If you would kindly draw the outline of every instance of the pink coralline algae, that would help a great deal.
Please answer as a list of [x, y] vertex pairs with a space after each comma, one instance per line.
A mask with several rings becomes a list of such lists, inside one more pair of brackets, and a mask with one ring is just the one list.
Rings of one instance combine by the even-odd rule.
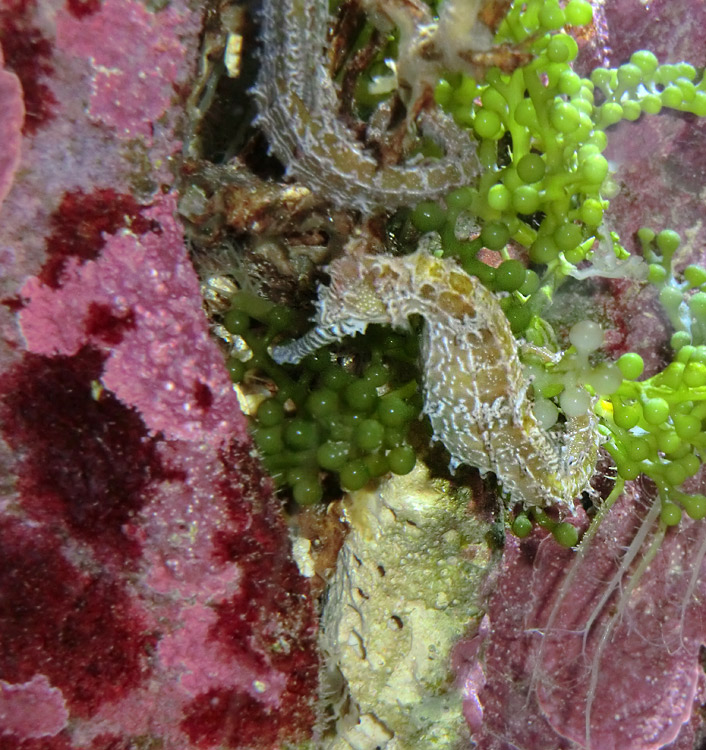
[[199, 304], [199, 284], [191, 266], [182, 262], [181, 227], [171, 218], [176, 205], [169, 198], [145, 212], [145, 219], [157, 222], [158, 229], [139, 236], [127, 231], [109, 238], [98, 259], [81, 264], [74, 256], [67, 260], [57, 291], [35, 279], [30, 279], [20, 291], [26, 305], [19, 318], [29, 351], [39, 354], [73, 356], [85, 344], [109, 349], [101, 380], [122, 402], [138, 409], [151, 432], [161, 431], [168, 439], [206, 439], [219, 443], [230, 433], [244, 437], [242, 418], [220, 353], [208, 337]]
[[60, 11], [57, 20], [57, 46], [63, 53], [86, 59], [92, 68], [92, 89], [89, 113], [91, 117], [114, 128], [121, 138], [150, 137], [153, 132], [154, 122], [165, 113], [174, 94], [175, 78], [185, 51], [177, 37], [186, 17], [170, 8], [154, 13], [147, 11], [143, 3], [120, 0], [105, 0], [95, 12], [76, 12], [75, 4], [69, 6], [68, 11]]
[[0, 141], [3, 145], [0, 155], [0, 206], [9, 191], [20, 160], [21, 142], [21, 131], [24, 118], [24, 105], [20, 83], [17, 76], [3, 68], [2, 50], [0, 47]]
[[[626, 606], [617, 613], [624, 584], [600, 607], [607, 583], [621, 564], [616, 551], [629, 546], [646, 513], [644, 492], [638, 484], [616, 504], [578, 565], [575, 552], [560, 549], [540, 531], [526, 540], [509, 540], [488, 615], [490, 623], [478, 649], [481, 657], [459, 665], [470, 709], [481, 703], [484, 724], [473, 736], [487, 750], [588, 747], [598, 750], [657, 750], [683, 734], [691, 736], [690, 726], [684, 727], [703, 688], [698, 656], [706, 624], [697, 602], [705, 593], [691, 565], [704, 541], [704, 529], [696, 523], [668, 537]], [[486, 679], [478, 685], [467, 680], [480, 664]], [[572, 577], [568, 590], [561, 587], [570, 573]]]
[[[317, 686], [316, 618], [309, 586], [294, 563], [280, 504], [255, 457], [223, 360], [203, 314], [199, 287], [175, 212], [177, 196], [164, 165], [180, 144], [172, 128], [180, 113], [179, 92], [190, 77], [201, 19], [179, 0], [155, 14], [133, 0], [71, 0], [66, 4], [13, 0], [0, 8], [0, 25], [7, 69], [0, 77], [0, 128], [5, 136], [0, 143], [0, 182], [7, 193], [0, 218], [3, 305], [0, 309], [0, 647], [0, 750], [112, 750], [129, 747], [274, 749], [310, 737]], [[30, 127], [25, 122], [21, 169], [15, 171], [18, 151], [11, 136], [23, 125], [16, 112], [19, 90], [19, 78]], [[136, 163], [124, 157], [127, 137]]]

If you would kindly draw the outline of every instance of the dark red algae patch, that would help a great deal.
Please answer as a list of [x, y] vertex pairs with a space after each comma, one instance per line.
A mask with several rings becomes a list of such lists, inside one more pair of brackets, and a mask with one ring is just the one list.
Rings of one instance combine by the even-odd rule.
[[99, 384], [103, 363], [102, 355], [88, 347], [72, 357], [59, 356], [51, 358], [30, 354], [0, 378], [0, 418], [5, 438], [18, 457], [17, 475], [22, 507], [31, 517], [58, 529], [62, 528], [90, 545], [98, 559], [118, 558], [122, 565], [135, 559], [140, 553], [139, 543], [129, 534], [130, 522], [145, 503], [152, 482], [172, 478], [156, 454], [156, 440], [148, 436], [144, 423], [135, 411], [125, 406]]
[[5, 67], [15, 73], [19, 79], [22, 87], [25, 107], [25, 118], [23, 126], [23, 134], [30, 135], [36, 133], [43, 125], [53, 117], [53, 111], [57, 101], [52, 92], [43, 80], [54, 72], [51, 60], [53, 51], [50, 43], [33, 23], [32, 16], [36, 9], [36, 2], [32, 0], [4, 0], [0, 5], [0, 39], [5, 61]]
[[156, 221], [144, 218], [140, 213], [144, 208], [132, 196], [118, 193], [112, 189], [106, 187], [87, 194], [80, 190], [71, 191], [64, 194], [60, 204], [50, 217], [50, 230], [46, 245], [48, 258], [37, 277], [54, 290], [60, 286], [61, 274], [69, 257], [75, 257], [82, 263], [96, 258], [106, 243], [104, 235], [115, 234], [119, 229], [129, 227], [136, 234], [140, 235], [149, 231], [161, 233], [161, 228]]
[[241, 588], [236, 595], [215, 606], [219, 617], [210, 635], [234, 654], [240, 662], [255, 668], [269, 666], [286, 676], [286, 683], [277, 706], [268, 706], [245, 694], [228, 689], [214, 690], [200, 696], [191, 703], [182, 727], [194, 743], [204, 746], [220, 744], [235, 748], [257, 746], [263, 748], [279, 747], [285, 741], [299, 741], [309, 736], [314, 722], [314, 704], [317, 688], [318, 660], [316, 645], [317, 625], [308, 583], [300, 574], [291, 556], [286, 530], [279, 514], [279, 507], [269, 488], [262, 483], [260, 468], [244, 446], [233, 446], [223, 457], [227, 476], [236, 477], [231, 483], [224, 482], [214, 489], [226, 500], [234, 530], [221, 533], [216, 542], [222, 561], [236, 561], [243, 572]]
[[52, 737], [38, 738], [20, 740], [13, 734], [0, 735], [0, 750], [73, 750], [74, 746], [70, 739], [63, 734]]
[[75, 716], [89, 717], [105, 702], [116, 701], [141, 682], [146, 651], [154, 640], [145, 630], [139, 614], [135, 612], [122, 586], [99, 573], [91, 574], [81, 571], [62, 554], [58, 539], [45, 529], [30, 526], [15, 519], [3, 518], [0, 522], [0, 678], [14, 684], [28, 681], [36, 674], [44, 674], [53, 686], [59, 688]]
[[111, 346], [116, 346], [122, 342], [125, 331], [133, 329], [135, 325], [134, 314], [130, 311], [124, 315], [116, 315], [112, 307], [108, 305], [92, 301], [89, 306], [87, 315], [84, 320], [85, 332], [90, 339], [97, 338]]
[[66, 5], [67, 10], [77, 19], [82, 19], [99, 11], [101, 7], [101, 3], [100, 0], [67, 0]]

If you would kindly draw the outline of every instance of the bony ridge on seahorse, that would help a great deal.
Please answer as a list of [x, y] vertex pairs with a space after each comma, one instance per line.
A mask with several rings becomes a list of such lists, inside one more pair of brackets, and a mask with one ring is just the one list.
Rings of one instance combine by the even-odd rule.
[[372, 322], [407, 329], [409, 315], [418, 314], [424, 318], [421, 353], [425, 412], [431, 421], [434, 439], [442, 442], [450, 454], [452, 470], [461, 463], [477, 467], [483, 473], [493, 471], [513, 502], [520, 502], [526, 507], [559, 505], [570, 511], [573, 499], [587, 488], [595, 468], [600, 442], [595, 415], [590, 407], [582, 416], [567, 417], [563, 432], [556, 436], [542, 428], [534, 413], [532, 400], [528, 395], [529, 383], [518, 354], [518, 345], [496, 297], [475, 278], [464, 272], [452, 258], [436, 258], [421, 250], [406, 256], [348, 254], [332, 262], [328, 269], [331, 285], [320, 287], [315, 327], [300, 339], [274, 348], [271, 355], [280, 363], [296, 363], [321, 346], [364, 331]]

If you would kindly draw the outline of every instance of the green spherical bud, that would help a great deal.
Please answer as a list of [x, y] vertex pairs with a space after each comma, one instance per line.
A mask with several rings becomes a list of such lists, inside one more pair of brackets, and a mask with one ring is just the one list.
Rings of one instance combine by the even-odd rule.
[[688, 441], [701, 433], [701, 420], [689, 414], [677, 414], [673, 416], [673, 421], [676, 434], [682, 439]]
[[540, 279], [536, 272], [530, 269], [526, 269], [523, 281], [518, 290], [522, 295], [530, 295], [535, 293], [539, 289], [540, 283]]
[[372, 453], [364, 457], [363, 460], [372, 478], [373, 477], [378, 477], [383, 475], [390, 471], [389, 463], [386, 456], [380, 453]]
[[559, 78], [558, 85], [558, 90], [563, 94], [570, 96], [575, 96], [580, 93], [582, 81], [579, 75], [569, 69], [563, 71]]
[[316, 455], [318, 464], [324, 469], [331, 471], [339, 471], [347, 464], [351, 447], [350, 443], [343, 441], [337, 441], [329, 440], [320, 445]]
[[603, 217], [603, 207], [601, 201], [591, 198], [584, 201], [581, 207], [580, 212], [581, 219], [587, 226], [594, 227], [598, 227], [602, 223]]
[[441, 79], [437, 84], [434, 90], [434, 98], [436, 103], [443, 108], [448, 108], [452, 101], [453, 89], [450, 83], [445, 79]]
[[558, 257], [560, 250], [553, 238], [550, 236], [545, 235], [537, 238], [530, 248], [529, 254], [531, 262], [542, 265], [550, 263]]
[[496, 270], [495, 281], [496, 287], [501, 291], [515, 291], [521, 286], [525, 279], [525, 275], [526, 269], [519, 260], [511, 259], [502, 262]]
[[405, 475], [411, 472], [416, 463], [416, 456], [412, 448], [408, 445], [400, 445], [391, 449], [387, 455], [387, 459], [391, 470], [394, 474], [401, 475]]
[[500, 250], [506, 245], [510, 238], [510, 232], [504, 222], [488, 222], [483, 226], [480, 237], [482, 242], [485, 247], [491, 250]]
[[666, 468], [664, 474], [666, 480], [672, 487], [677, 487], [683, 483], [687, 477], [687, 474], [682, 465], [677, 462], [671, 462]]
[[680, 351], [684, 347], [690, 344], [691, 341], [691, 337], [689, 333], [685, 331], [676, 331], [672, 336], [670, 340], [670, 345], [674, 351]]
[[551, 37], [550, 41], [546, 48], [545, 52], [550, 62], [559, 63], [568, 61], [573, 50], [572, 46], [565, 41], [570, 38], [563, 34], [558, 34]]
[[247, 364], [235, 357], [229, 357], [226, 361], [226, 368], [228, 371], [230, 378], [233, 383], [238, 383], [242, 381], [248, 368]]
[[628, 380], [638, 380], [644, 369], [644, 359], [638, 354], [633, 352], [629, 352], [624, 354], [617, 360], [617, 364], [624, 378]]
[[639, 402], [625, 403], [618, 400], [613, 405], [613, 418], [616, 425], [622, 429], [629, 430], [636, 426], [642, 417], [642, 407]]
[[553, 237], [557, 247], [564, 252], [573, 249], [583, 241], [583, 232], [579, 225], [571, 223], [564, 223], [555, 230]]
[[691, 264], [686, 267], [683, 272], [684, 278], [688, 281], [691, 286], [696, 287], [700, 286], [706, 282], [706, 269], [700, 265]]
[[394, 395], [390, 394], [382, 397], [377, 407], [376, 413], [379, 420], [385, 427], [399, 427], [405, 423], [409, 418], [410, 408], [402, 399]]
[[520, 539], [525, 538], [532, 532], [533, 524], [525, 513], [519, 513], [513, 521], [511, 527], [512, 533]]
[[283, 431], [281, 425], [271, 427], [266, 427], [258, 428], [253, 431], [253, 437], [257, 446], [262, 453], [266, 455], [270, 455], [284, 452]]
[[446, 221], [446, 213], [442, 207], [436, 202], [432, 201], [424, 201], [416, 206], [412, 212], [411, 217], [412, 222], [418, 230], [422, 232], [437, 231], [443, 227]]
[[324, 386], [334, 391], [339, 391], [351, 382], [352, 376], [344, 369], [337, 365], [332, 365], [322, 373], [321, 381]]
[[657, 245], [662, 253], [666, 256], [671, 256], [676, 251], [680, 244], [681, 240], [680, 235], [676, 232], [672, 230], [663, 230], [657, 234], [656, 239]]
[[246, 333], [250, 326], [250, 317], [243, 311], [236, 309], [231, 309], [225, 313], [223, 320], [223, 324], [227, 331], [232, 334], [239, 335]]
[[669, 405], [667, 401], [660, 397], [655, 397], [647, 400], [643, 407], [643, 411], [644, 417], [647, 423], [653, 425], [659, 425], [667, 421], [669, 417]]
[[579, 112], [571, 103], [560, 101], [556, 101], [552, 107], [549, 114], [551, 124], [560, 132], [568, 134], [573, 132], [578, 128], [580, 120]]
[[317, 478], [311, 478], [309, 479], [301, 479], [293, 484], [292, 491], [295, 502], [302, 506], [312, 505], [320, 502], [323, 496], [323, 489]]
[[700, 362], [689, 362], [684, 370], [683, 381], [686, 386], [692, 388], [700, 387], [706, 384], [706, 365]]
[[544, 177], [546, 169], [544, 161], [540, 155], [535, 153], [528, 153], [520, 159], [517, 165], [517, 173], [524, 182], [529, 183], [533, 183], [539, 181]]
[[673, 430], [666, 430], [658, 433], [657, 438], [657, 446], [660, 451], [666, 454], [672, 454], [678, 451], [682, 446], [682, 441]]
[[522, 334], [527, 328], [532, 318], [532, 313], [528, 305], [514, 303], [505, 310], [505, 314], [511, 327], [511, 331], [516, 335]]
[[629, 459], [636, 462], [640, 462], [650, 457], [652, 450], [650, 443], [645, 438], [633, 438], [626, 442], [626, 451]]
[[564, 11], [555, 0], [547, 0], [542, 6], [539, 12], [538, 19], [543, 28], [549, 30], [555, 30], [561, 28], [566, 22]]
[[687, 515], [694, 520], [701, 520], [706, 517], [706, 496], [699, 494], [695, 494], [680, 497], [680, 501], [686, 511]]
[[368, 412], [375, 408], [378, 398], [375, 386], [362, 378], [353, 382], [345, 388], [344, 395], [346, 401], [350, 407], [356, 411], [364, 412]]
[[677, 390], [681, 385], [685, 368], [684, 362], [672, 362], [659, 376], [660, 384], [663, 384], [673, 390]]
[[363, 374], [363, 379], [372, 384], [373, 386], [378, 387], [386, 384], [390, 378], [390, 372], [388, 367], [380, 363], [378, 364], [373, 364], [367, 367]]
[[319, 434], [317, 425], [313, 422], [299, 418], [294, 418], [287, 423], [284, 430], [284, 439], [287, 445], [294, 450], [303, 450], [317, 446]]
[[518, 214], [529, 215], [535, 213], [540, 207], [540, 198], [537, 189], [528, 185], [521, 185], [512, 192], [512, 207]]
[[453, 190], [447, 195], [445, 200], [448, 208], [460, 211], [469, 207], [472, 203], [476, 195], [476, 191], [470, 186], [463, 186], [454, 190]]
[[356, 424], [354, 432], [354, 438], [357, 446], [368, 453], [378, 449], [382, 444], [384, 436], [384, 428], [381, 423], [373, 419], [364, 419]]
[[350, 462], [342, 468], [339, 475], [341, 484], [347, 491], [353, 491], [361, 489], [370, 480], [370, 473], [363, 459], [357, 459]]
[[280, 424], [284, 420], [285, 414], [284, 409], [281, 403], [275, 399], [271, 398], [262, 401], [257, 410], [256, 414], [256, 418], [259, 424], [264, 427], [268, 427]]
[[590, 372], [586, 379], [587, 383], [600, 395], [608, 395], [613, 393], [621, 386], [623, 378], [621, 371], [615, 364], [604, 364], [599, 365]]
[[593, 10], [591, 4], [588, 0], [570, 0], [564, 8], [566, 23], [575, 26], [581, 26], [590, 24], [593, 18]]
[[498, 211], [504, 211], [508, 209], [511, 204], [512, 194], [504, 184], [497, 184], [489, 189], [487, 200], [489, 207]]
[[666, 87], [660, 94], [661, 101], [664, 106], [672, 108], [678, 108], [682, 105], [683, 97], [682, 91], [677, 85], [671, 84]]
[[701, 461], [694, 453], [689, 453], [678, 460], [683, 469], [687, 478], [695, 475], [701, 469]]
[[538, 121], [537, 118], [536, 110], [532, 101], [530, 98], [523, 98], [517, 105], [514, 112], [514, 118], [517, 123], [523, 127], [531, 127], [536, 126]]
[[651, 51], [645, 50], [638, 50], [631, 55], [630, 59], [630, 63], [638, 67], [645, 76], [649, 76], [655, 72], [659, 64], [656, 56]]
[[588, 182], [594, 185], [601, 184], [608, 174], [609, 168], [607, 159], [602, 154], [595, 154], [584, 161], [580, 169], [582, 177]]
[[311, 392], [307, 398], [305, 403], [305, 407], [310, 414], [317, 419], [322, 420], [338, 412], [339, 408], [339, 401], [338, 394], [330, 388], [322, 388]]
[[647, 94], [640, 99], [639, 102], [641, 108], [646, 114], [653, 115], [658, 114], [661, 110], [662, 106], [662, 102], [658, 95], [652, 94]]
[[271, 332], [278, 332], [285, 331], [292, 328], [296, 322], [294, 312], [289, 308], [278, 305], [274, 307], [267, 313], [266, 322]]
[[633, 62], [619, 66], [617, 71], [618, 83], [625, 88], [635, 88], [642, 81], [643, 73], [642, 69]]
[[621, 120], [623, 116], [623, 110], [621, 105], [615, 102], [606, 102], [600, 107], [599, 114], [599, 119], [602, 125], [605, 127], [615, 124]]
[[620, 477], [625, 480], [634, 480], [640, 475], [641, 471], [639, 465], [629, 461], [619, 461], [617, 464], [617, 471]]
[[569, 548], [576, 546], [578, 542], [578, 530], [575, 526], [568, 522], [564, 521], [557, 524], [552, 531], [552, 534], [554, 538], [561, 546]]
[[331, 365], [331, 359], [328, 352], [324, 349], [323, 349], [306, 356], [302, 361], [302, 364], [311, 372], [317, 373], [322, 372]]
[[663, 501], [660, 513], [661, 521], [667, 526], [675, 526], [680, 522], [682, 514], [681, 509], [674, 503], [667, 501]]
[[483, 108], [477, 111], [473, 122], [473, 126], [477, 135], [481, 138], [496, 140], [502, 133], [502, 125], [500, 116], [494, 111]]

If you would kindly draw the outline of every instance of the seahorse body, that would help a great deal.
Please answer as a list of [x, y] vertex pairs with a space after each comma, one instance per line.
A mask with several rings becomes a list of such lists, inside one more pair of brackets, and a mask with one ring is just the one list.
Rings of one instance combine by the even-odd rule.
[[324, 52], [329, 24], [327, 0], [263, 0], [261, 20], [262, 53], [258, 80], [252, 92], [259, 111], [257, 123], [266, 133], [272, 150], [286, 166], [289, 174], [338, 205], [357, 209], [369, 213], [378, 208], [391, 208], [440, 197], [454, 187], [471, 182], [480, 173], [476, 149], [468, 134], [441, 112], [420, 116], [421, 127], [445, 147], [445, 156], [436, 160], [411, 160], [405, 164], [380, 167], [376, 159], [362, 147], [353, 134], [337, 116], [339, 106], [335, 88], [327, 69]]
[[424, 316], [420, 362], [423, 370], [424, 410], [431, 422], [435, 440], [441, 441], [452, 456], [452, 468], [462, 463], [477, 467], [482, 472], [493, 471], [513, 501], [529, 506], [569, 505], [587, 487], [597, 460], [599, 444], [596, 419], [592, 412], [568, 420], [563, 433], [555, 438], [539, 425], [527, 392], [529, 385], [517, 352], [517, 344], [496, 298], [474, 277], [469, 276], [451, 259], [438, 259], [420, 250], [409, 256], [347, 256], [333, 262], [329, 268], [331, 285], [320, 289], [316, 327], [301, 339], [274, 349], [273, 355], [278, 362], [296, 362], [318, 347], [349, 334], [363, 332], [369, 323], [380, 323], [405, 328], [412, 313]]

